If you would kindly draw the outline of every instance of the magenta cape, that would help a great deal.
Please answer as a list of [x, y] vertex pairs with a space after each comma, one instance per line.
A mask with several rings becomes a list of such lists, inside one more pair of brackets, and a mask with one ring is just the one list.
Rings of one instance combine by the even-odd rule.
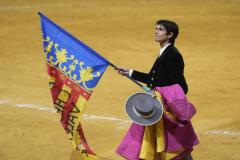
[[[191, 122], [185, 123], [187, 124], [182, 124], [181, 122], [173, 120], [171, 118], [164, 114], [164, 116], [163, 114], [165, 138], [164, 136], [165, 142], [165, 151], [167, 152], [171, 152], [183, 150], [187, 150], [180, 155], [181, 157], [187, 154], [192, 151], [193, 146], [198, 144], [199, 142], [197, 137], [192, 126]], [[117, 149], [117, 153], [122, 156], [130, 160], [139, 160], [139, 155], [141, 150], [141, 146], [145, 127], [137, 124], [133, 123], [126, 134], [124, 138]], [[187, 99], [187, 98], [180, 86], [177, 84], [173, 85], [164, 87], [159, 87], [155, 88], [161, 95], [163, 97], [163, 101], [172, 103], [171, 102], [174, 100], [179, 99]], [[178, 159], [178, 157], [175, 158]]]

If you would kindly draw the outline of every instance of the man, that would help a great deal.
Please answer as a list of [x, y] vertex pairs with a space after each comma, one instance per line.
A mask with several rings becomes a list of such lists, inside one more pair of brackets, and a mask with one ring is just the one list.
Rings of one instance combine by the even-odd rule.
[[[118, 71], [120, 74], [128, 76], [135, 80], [142, 82], [152, 89], [156, 87], [161, 87], [170, 86], [176, 84], [180, 85], [186, 95], [188, 91], [188, 86], [185, 79], [184, 74], [184, 62], [182, 56], [178, 50], [174, 45], [176, 39], [179, 33], [179, 29], [177, 24], [175, 22], [167, 20], [160, 20], [156, 22], [155, 41], [159, 43], [161, 48], [159, 55], [153, 65], [149, 73], [143, 73], [135, 70], [131, 70], [123, 68], [119, 68]], [[187, 160], [192, 160], [192, 159], [189, 151], [189, 153], [180, 159]], [[191, 129], [194, 130], [190, 127]]]
[[179, 31], [179, 29], [176, 23], [168, 20], [160, 20], [156, 23], [155, 40], [157, 42], [159, 42], [161, 48], [160, 51], [159, 55], [156, 60], [148, 74], [133, 70], [131, 70], [120, 68], [119, 71], [120, 74], [127, 75], [136, 80], [147, 84], [148, 87], [153, 88], [157, 86], [161, 87], [163, 86], [167, 86], [178, 83], [182, 88], [184, 90], [185, 94], [188, 92], [188, 88], [184, 75], [184, 62], [182, 56], [175, 46], [174, 45], [175, 39], [177, 38]]

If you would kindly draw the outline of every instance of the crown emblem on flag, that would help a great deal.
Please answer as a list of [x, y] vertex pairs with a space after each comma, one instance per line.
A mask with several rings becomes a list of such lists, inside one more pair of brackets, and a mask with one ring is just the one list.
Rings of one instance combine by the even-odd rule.
[[[90, 67], [88, 66], [84, 68], [84, 64], [86, 64], [82, 61], [78, 62], [80, 61], [74, 57], [75, 56], [71, 54], [70, 57], [66, 49], [62, 48], [60, 48], [58, 44], [53, 42], [50, 38], [51, 37], [45, 37], [47, 38], [43, 38], [43, 42], [46, 43], [44, 50], [45, 55], [48, 63], [53, 66], [56, 66], [75, 82], [80, 85], [85, 89], [88, 91], [92, 91], [94, 87], [88, 87], [86, 83], [91, 80], [93, 80], [94, 77], [98, 77], [101, 75], [100, 72], [96, 72], [96, 74], [92, 73], [95, 71]], [[77, 67], [79, 73], [74, 73], [77, 72], [76, 69]]]

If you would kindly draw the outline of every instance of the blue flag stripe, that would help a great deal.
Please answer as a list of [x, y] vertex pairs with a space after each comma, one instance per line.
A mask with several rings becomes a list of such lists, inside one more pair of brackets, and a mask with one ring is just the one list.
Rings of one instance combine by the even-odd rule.
[[61, 70], [67, 77], [71, 79], [85, 89], [91, 92], [98, 82], [108, 66], [111, 63], [85, 44], [64, 30], [45, 16], [43, 14], [39, 13], [41, 19], [41, 23], [43, 38], [44, 53], [45, 53], [47, 63], [48, 63], [54, 67]]
[[[63, 31], [61, 32], [67, 35], [66, 37], [65, 35], [65, 39], [68, 35], [69, 38], [74, 40], [75, 41], [77, 42], [74, 44], [78, 44], [79, 43], [96, 56], [104, 61], [109, 64], [111, 63], [106, 59], [100, 55], [98, 53], [88, 46], [72, 35], [63, 29], [59, 26], [44, 15], [40, 12], [38, 12], [39, 15], [50, 23], [61, 31]], [[45, 30], [45, 26], [44, 28], [42, 23], [42, 26], [43, 32], [47, 32]]]

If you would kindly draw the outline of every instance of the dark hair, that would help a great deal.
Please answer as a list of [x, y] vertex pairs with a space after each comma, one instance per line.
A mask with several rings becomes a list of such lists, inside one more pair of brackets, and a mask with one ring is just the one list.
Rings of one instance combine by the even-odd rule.
[[166, 30], [168, 35], [171, 31], [173, 34], [173, 35], [169, 40], [169, 42], [174, 44], [175, 40], [177, 37], [179, 33], [179, 28], [177, 24], [173, 21], [167, 20], [160, 20], [156, 22], [156, 25], [162, 25]]

